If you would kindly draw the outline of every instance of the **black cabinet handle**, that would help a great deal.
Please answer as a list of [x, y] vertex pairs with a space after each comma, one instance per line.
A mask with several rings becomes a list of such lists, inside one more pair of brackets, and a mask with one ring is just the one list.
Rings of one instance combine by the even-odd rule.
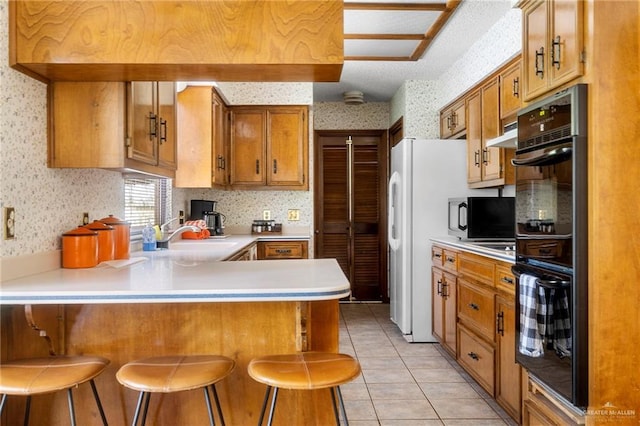
[[469, 303], [468, 306], [472, 309], [478, 311], [480, 310], [479, 305], [478, 305], [474, 303]]
[[542, 80], [544, 77], [544, 47], [540, 47], [539, 52], [537, 49], [535, 52], [535, 64], [534, 62], [535, 70], [535, 74], [541, 78]]
[[476, 353], [472, 352], [469, 352], [467, 355], [471, 358], [476, 361], [479, 361], [479, 357]]
[[160, 118], [160, 142], [161, 144], [167, 141], [167, 121]]
[[444, 298], [448, 298], [449, 296], [448, 287], [449, 289], [449, 284], [445, 281], [443, 284], [442, 291], [442, 295]]
[[153, 112], [149, 112], [149, 136], [150, 140], [153, 140], [157, 135], [157, 116]]
[[551, 61], [553, 67], [554, 65], [558, 71], [560, 68], [560, 61], [561, 49], [560, 36], [556, 36], [553, 40], [552, 42], [551, 57]]
[[274, 159], [273, 162], [273, 174], [277, 174], [278, 170], [277, 163], [277, 159]]
[[500, 280], [505, 283], [512, 285], [514, 284], [514, 280], [512, 278], [505, 276], [503, 276]]
[[513, 79], [512, 91], [512, 95], [517, 98], [519, 98], [519, 77], [518, 79], [517, 77]]
[[443, 284], [441, 280], [438, 280], [437, 283], [437, 294], [442, 296], [442, 284]]
[[504, 312], [500, 312], [497, 314], [496, 323], [496, 330], [498, 335], [504, 336]]
[[256, 174], [260, 174], [260, 161], [258, 158], [256, 161]]

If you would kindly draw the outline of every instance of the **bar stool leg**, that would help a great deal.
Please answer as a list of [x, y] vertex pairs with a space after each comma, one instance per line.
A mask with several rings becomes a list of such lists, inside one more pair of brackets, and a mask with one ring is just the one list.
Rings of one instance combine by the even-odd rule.
[[108, 426], [108, 423], [98, 394], [95, 383], [93, 379], [92, 380], [91, 378], [90, 383], [98, 408], [104, 426]]
[[266, 410], [266, 408], [270, 393], [271, 389], [271, 386], [267, 386], [266, 391], [261, 410], [258, 426], [261, 426], [263, 422], [264, 417]]
[[70, 387], [67, 391], [69, 410], [70, 420], [72, 426], [76, 426], [75, 413], [73, 399], [72, 393], [72, 389]]
[[276, 405], [279, 388], [278, 387], [274, 387], [272, 397], [272, 401], [270, 409], [269, 417], [267, 426], [272, 426], [272, 423]]
[[348, 426], [349, 423], [348, 420], [345, 407], [344, 405], [344, 401], [342, 396], [340, 387], [338, 386], [337, 385], [336, 389], [340, 406], [345, 424], [345, 426]]
[[138, 420], [143, 403], [144, 403], [143, 413], [143, 417], [140, 425], [144, 425], [146, 421], [146, 416], [149, 403], [150, 394], [141, 390], [138, 400], [137, 404], [132, 423], [132, 426], [136, 426], [138, 424]]
[[31, 401], [31, 395], [28, 395], [26, 400], [25, 413], [24, 422], [24, 426], [28, 426], [29, 422], [30, 409]]
[[211, 385], [210, 386], [213, 393], [216, 406], [220, 420], [221, 424], [221, 426], [225, 426], [225, 424], [222, 410], [217, 391], [215, 384], [215, 383]]
[[208, 387], [204, 387], [203, 389], [205, 397], [210, 424], [210, 426], [214, 426], [215, 424], [211, 402], [208, 390]]
[[1, 415], [4, 408], [5, 403], [7, 398], [7, 394], [3, 394], [0, 403], [0, 415]]
[[332, 406], [334, 413], [334, 414], [336, 421], [336, 426], [340, 426], [340, 420], [338, 408], [338, 404], [336, 400], [335, 392], [335, 388], [333, 386], [330, 390], [332, 401]]

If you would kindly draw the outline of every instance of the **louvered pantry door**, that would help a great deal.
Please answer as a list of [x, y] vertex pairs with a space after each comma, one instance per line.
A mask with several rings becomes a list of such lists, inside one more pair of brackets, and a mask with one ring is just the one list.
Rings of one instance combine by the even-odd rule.
[[386, 132], [374, 131], [374, 134], [352, 134], [318, 133], [316, 137], [315, 217], [316, 231], [315, 258], [336, 258], [351, 283], [352, 301], [387, 301], [386, 206], [386, 179], [387, 145]]

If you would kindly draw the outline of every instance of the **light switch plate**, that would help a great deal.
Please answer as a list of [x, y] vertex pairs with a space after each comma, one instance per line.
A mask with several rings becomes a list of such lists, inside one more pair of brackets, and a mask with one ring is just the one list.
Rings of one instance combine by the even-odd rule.
[[289, 209], [288, 212], [288, 220], [291, 221], [298, 221], [300, 220], [299, 209]]

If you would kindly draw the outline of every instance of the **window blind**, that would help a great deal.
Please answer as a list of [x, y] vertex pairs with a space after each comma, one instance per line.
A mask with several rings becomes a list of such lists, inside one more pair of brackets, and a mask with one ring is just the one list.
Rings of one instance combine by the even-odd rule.
[[130, 223], [133, 231], [139, 230], [149, 223], [160, 225], [168, 220], [171, 213], [171, 179], [155, 179], [127, 178], [124, 185], [125, 191], [125, 220]]

